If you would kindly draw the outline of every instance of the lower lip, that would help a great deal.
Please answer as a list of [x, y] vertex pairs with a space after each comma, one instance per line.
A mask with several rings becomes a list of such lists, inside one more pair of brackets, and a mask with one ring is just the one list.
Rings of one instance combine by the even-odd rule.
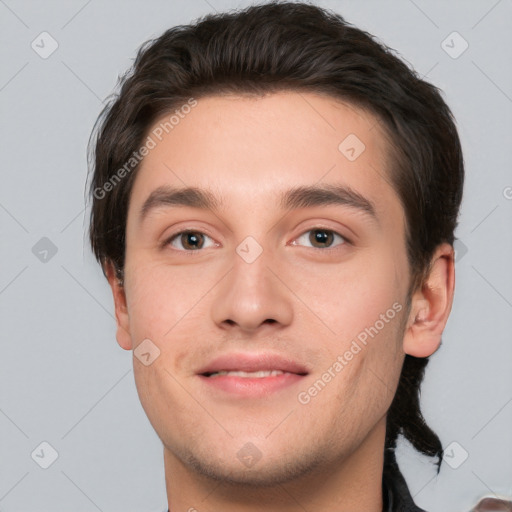
[[277, 375], [259, 378], [255, 378], [225, 375], [214, 377], [199, 376], [204, 383], [216, 389], [232, 394], [245, 397], [259, 397], [268, 395], [268, 394], [282, 390], [295, 384], [305, 376], [292, 373], [285, 373]]

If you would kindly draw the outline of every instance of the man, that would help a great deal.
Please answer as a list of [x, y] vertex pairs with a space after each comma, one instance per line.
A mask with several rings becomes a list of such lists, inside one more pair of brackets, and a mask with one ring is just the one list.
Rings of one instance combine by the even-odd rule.
[[142, 47], [130, 74], [123, 78], [121, 90], [102, 113], [93, 145], [91, 245], [113, 290], [119, 345], [134, 354], [134, 374], [141, 403], [163, 445], [169, 511], [418, 511], [395, 460], [394, 449], [401, 434], [419, 451], [442, 461], [442, 442], [423, 420], [419, 406], [419, 388], [429, 356], [437, 350], [452, 304], [454, 289], [454, 235], [462, 194], [464, 170], [460, 143], [450, 110], [435, 87], [422, 80], [388, 49], [333, 13], [303, 3], [273, 2], [233, 13], [208, 16], [193, 25], [175, 27]]

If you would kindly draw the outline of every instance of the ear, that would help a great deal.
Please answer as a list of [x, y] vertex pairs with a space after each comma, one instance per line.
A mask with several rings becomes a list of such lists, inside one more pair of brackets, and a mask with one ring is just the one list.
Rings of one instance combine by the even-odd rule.
[[114, 300], [116, 321], [117, 325], [116, 338], [118, 343], [124, 350], [132, 350], [132, 342], [129, 327], [129, 317], [127, 308], [125, 290], [123, 285], [117, 277], [112, 263], [107, 263], [105, 269], [108, 281], [112, 291]]
[[422, 287], [413, 294], [408, 322], [403, 342], [403, 348], [405, 353], [415, 357], [421, 358], [430, 356], [438, 349], [441, 343], [441, 336], [446, 324], [452, 306], [455, 282], [454, 249], [450, 244], [444, 243], [436, 249], [431, 262], [431, 270]]

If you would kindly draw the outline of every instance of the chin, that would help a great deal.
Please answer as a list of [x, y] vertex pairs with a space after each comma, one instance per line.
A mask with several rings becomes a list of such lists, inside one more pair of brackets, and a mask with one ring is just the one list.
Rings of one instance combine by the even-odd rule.
[[[261, 453], [261, 459], [247, 462], [252, 467], [247, 467], [236, 455], [234, 460], [228, 464], [226, 460], [207, 460], [192, 454], [187, 458], [186, 463], [194, 472], [212, 480], [220, 481], [224, 484], [236, 487], [259, 488], [268, 488], [294, 481], [314, 472], [316, 468], [322, 464], [323, 457], [313, 454], [304, 454], [301, 458], [296, 451], [290, 457], [286, 457], [282, 454], [265, 460], [265, 456]], [[250, 453], [250, 449], [246, 447], [246, 452]], [[243, 460], [244, 452], [239, 456]]]

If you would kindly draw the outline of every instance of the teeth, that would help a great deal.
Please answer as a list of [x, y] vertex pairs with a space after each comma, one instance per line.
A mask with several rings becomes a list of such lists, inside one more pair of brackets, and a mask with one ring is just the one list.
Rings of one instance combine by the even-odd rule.
[[283, 374], [284, 372], [280, 370], [274, 370], [270, 371], [257, 371], [253, 372], [237, 371], [224, 371], [214, 372], [210, 375], [211, 377], [227, 375], [232, 376], [244, 377], [251, 378], [262, 378], [271, 376], [275, 376]]

